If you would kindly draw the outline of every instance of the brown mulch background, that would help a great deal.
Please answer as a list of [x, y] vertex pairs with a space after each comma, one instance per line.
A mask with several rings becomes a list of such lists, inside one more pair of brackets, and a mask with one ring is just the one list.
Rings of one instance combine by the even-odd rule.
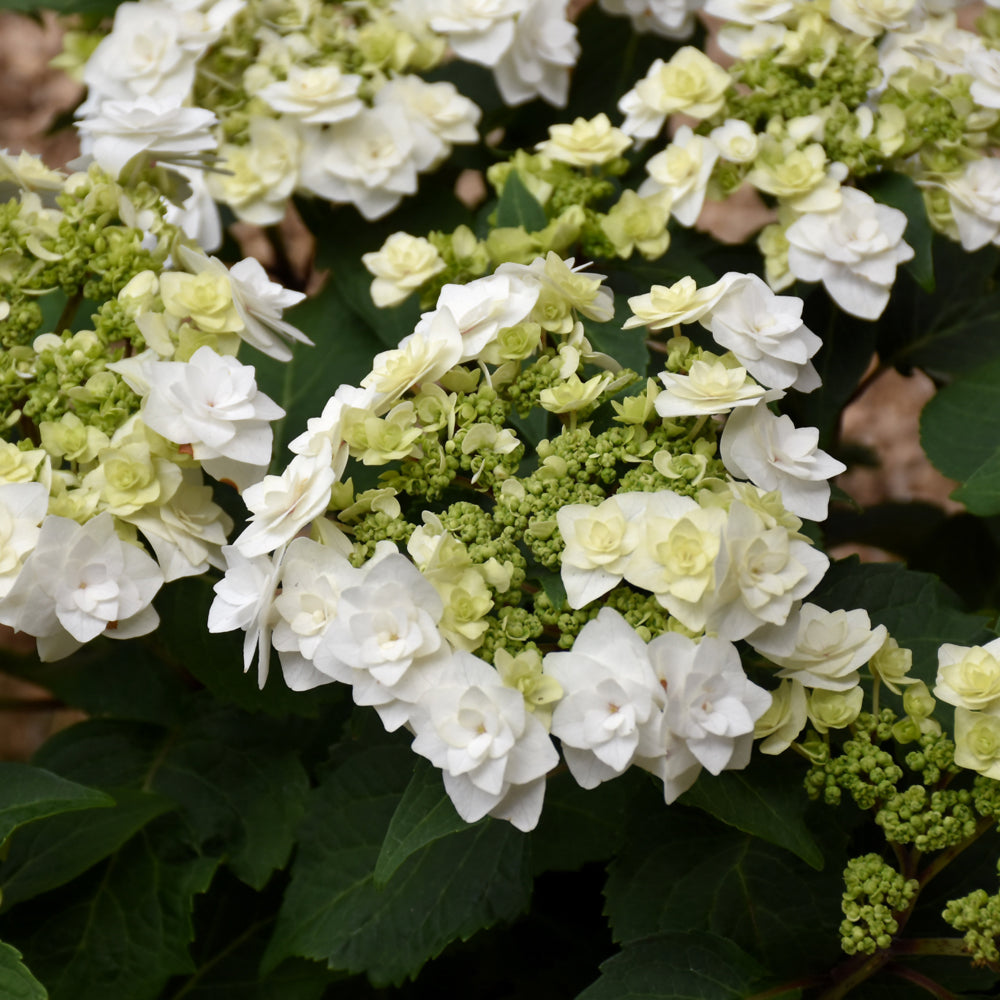
[[[881, 376], [844, 414], [843, 440], [861, 444], [878, 456], [878, 468], [855, 468], [841, 478], [840, 485], [863, 506], [889, 501], [923, 500], [961, 509], [947, 498], [954, 486], [929, 465], [920, 447], [917, 429], [920, 409], [933, 393], [931, 381], [920, 373], [908, 378], [891, 371]], [[61, 72], [50, 69], [47, 62], [60, 51], [60, 31], [54, 18], [46, 16], [40, 24], [10, 12], [0, 12], [0, 147], [13, 152], [25, 149], [38, 153], [52, 166], [62, 166], [77, 154], [75, 138], [71, 130], [47, 134], [54, 120], [74, 107], [80, 96], [80, 88]], [[46, 691], [0, 674], [0, 760], [25, 759], [51, 733], [80, 717], [76, 712], [50, 709]], [[749, 199], [742, 213], [734, 213], [730, 203], [723, 214], [710, 208], [702, 221], [707, 228], [727, 227], [727, 235], [739, 239], [742, 230], [753, 230], [759, 206]], [[4, 704], [11, 700], [35, 700], [28, 710], [13, 711]], [[878, 550], [853, 548], [869, 560], [890, 558]], [[254, 252], [253, 232], [249, 228], [241, 234], [246, 252]], [[309, 259], [308, 236], [300, 233], [301, 259]], [[0, 639], [8, 649], [19, 644], [8, 633]], [[294, 220], [289, 222], [290, 231], [295, 232]]]

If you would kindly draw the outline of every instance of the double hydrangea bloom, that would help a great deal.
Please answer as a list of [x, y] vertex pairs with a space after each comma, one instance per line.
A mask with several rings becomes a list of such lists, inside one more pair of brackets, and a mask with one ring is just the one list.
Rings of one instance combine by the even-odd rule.
[[[0, 446], [0, 622], [36, 637], [41, 659], [60, 659], [101, 634], [121, 639], [150, 632], [159, 621], [150, 601], [165, 582], [225, 565], [221, 550], [232, 527], [204, 474], [244, 487], [258, 480], [271, 459], [272, 422], [284, 411], [258, 389], [254, 368], [234, 356], [243, 339], [277, 358], [291, 357], [286, 341], [306, 339], [282, 318], [283, 309], [304, 297], [272, 283], [256, 261], [244, 261], [231, 271], [185, 243], [165, 218], [165, 206], [149, 191], [123, 187], [96, 168], [67, 177], [26, 158], [16, 162], [0, 154], [0, 167], [19, 192], [3, 209], [10, 267], [0, 279], [0, 297], [5, 315], [0, 358], [4, 434]], [[87, 328], [72, 333], [73, 311], [64, 310], [59, 333], [44, 329], [35, 301], [62, 288], [71, 301], [95, 300]], [[46, 207], [37, 191], [60, 191], [59, 209]], [[99, 226], [107, 252], [95, 255], [91, 235]]]
[[[273, 645], [287, 685], [298, 691], [336, 682], [350, 685], [356, 704], [374, 708], [387, 728], [412, 732], [413, 749], [441, 769], [448, 794], [466, 821], [493, 814], [530, 830], [542, 810], [545, 776], [559, 761], [554, 736], [573, 776], [588, 789], [635, 766], [655, 774], [673, 802], [700, 774], [747, 766], [754, 736], [767, 736], [769, 753], [788, 747], [809, 719], [824, 726], [853, 699], [861, 667], [886, 639], [859, 611], [840, 618], [802, 603], [829, 565], [803, 534], [796, 512], [822, 517], [837, 463], [817, 450], [812, 429], [779, 429], [756, 451], [738, 424], [719, 462], [717, 420], [770, 411], [767, 402], [793, 385], [812, 387], [819, 381], [810, 362], [819, 342], [801, 323], [801, 302], [772, 293], [759, 279], [731, 273], [707, 289], [688, 282], [632, 300], [637, 318], [653, 327], [700, 322], [731, 350], [712, 355], [678, 334], [671, 342], [660, 390], [591, 346], [579, 317], [607, 324], [614, 308], [600, 277], [552, 253], [463, 285], [448, 285], [397, 348], [381, 353], [359, 387], [341, 386], [292, 447], [296, 454], [284, 472], [244, 491], [251, 521], [230, 548], [209, 621], [211, 630], [245, 629], [245, 667], [259, 655], [258, 676], [263, 685]], [[562, 418], [562, 432], [537, 446], [537, 464], [521, 463], [526, 449], [509, 415], [536, 407]], [[774, 692], [747, 678], [734, 642], [742, 638], [771, 660], [776, 674]], [[385, 467], [377, 487], [357, 494], [347, 476], [352, 462]], [[594, 431], [589, 416], [625, 387], [610, 431]], [[550, 595], [530, 581], [556, 575], [566, 593]], [[691, 433], [673, 440], [661, 431], [686, 423]]]

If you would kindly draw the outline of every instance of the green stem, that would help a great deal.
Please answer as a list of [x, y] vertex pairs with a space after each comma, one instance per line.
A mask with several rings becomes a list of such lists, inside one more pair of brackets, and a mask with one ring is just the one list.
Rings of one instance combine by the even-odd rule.
[[828, 989], [819, 994], [817, 1000], [837, 1000], [848, 995], [849, 992], [880, 970], [891, 961], [893, 955], [890, 949], [880, 950], [869, 956], [855, 956], [830, 971], [834, 982]]
[[965, 840], [941, 853], [919, 876], [921, 890], [945, 867], [994, 825], [995, 821], [992, 817], [985, 817], [980, 819], [973, 834]]
[[955, 995], [940, 984], [925, 975], [907, 967], [891, 965], [886, 969], [887, 973], [908, 981], [941, 1000], [954, 1000]]
[[904, 955], [969, 956], [963, 938], [940, 937], [942, 938], [922, 938], [898, 940], [892, 944], [891, 949], [894, 955]]

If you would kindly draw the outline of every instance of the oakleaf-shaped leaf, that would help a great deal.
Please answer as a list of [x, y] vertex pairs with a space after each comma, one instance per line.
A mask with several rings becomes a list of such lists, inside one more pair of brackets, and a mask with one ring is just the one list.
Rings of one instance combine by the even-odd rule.
[[765, 973], [758, 963], [731, 941], [705, 932], [664, 934], [631, 944], [601, 965], [601, 977], [579, 995], [576, 1000], [742, 1000], [753, 992], [753, 986], [761, 981]]
[[116, 785], [145, 786], [176, 803], [183, 819], [201, 850], [223, 854], [234, 873], [253, 887], [261, 887], [274, 869], [286, 863], [294, 842], [294, 832], [303, 814], [309, 781], [285, 723], [217, 707], [191, 718], [185, 727], [173, 730], [113, 720], [90, 720], [56, 735], [42, 749], [38, 759], [57, 772], [101, 786]]
[[48, 994], [46, 990], [23, 964], [20, 952], [4, 942], [0, 942], [0, 996], [7, 1000], [47, 1000]]
[[33, 908], [27, 922], [16, 924], [18, 942], [35, 973], [48, 989], [51, 1000], [156, 1000], [170, 977], [193, 968], [188, 949], [193, 933], [191, 914], [194, 896], [206, 890], [218, 863], [217, 859], [190, 856], [179, 849], [176, 827], [170, 824], [155, 834], [145, 830], [128, 842], [108, 861], [104, 869], [74, 883], [61, 894], [58, 906]]
[[725, 771], [715, 777], [705, 772], [680, 801], [684, 804], [703, 810], [728, 825], [791, 851], [815, 869], [820, 870], [824, 864], [823, 853], [803, 819], [809, 803], [802, 787], [804, 768], [799, 760], [755, 755], [750, 767], [741, 771]]
[[467, 828], [468, 824], [459, 817], [443, 786], [441, 772], [424, 759], [418, 759], [411, 779], [392, 817], [375, 866], [373, 883], [381, 889], [404, 861], [417, 850], [443, 837]]
[[41, 768], [14, 762], [0, 762], [0, 845], [18, 827], [33, 820], [71, 811], [114, 806], [114, 800], [104, 792], [67, 780]]
[[693, 930], [722, 936], [758, 958], [777, 974], [802, 975], [824, 967], [823, 962], [836, 960], [838, 945], [836, 929], [842, 914], [828, 903], [842, 894], [842, 851], [833, 843], [826, 845], [827, 863], [822, 873], [813, 870], [788, 851], [715, 822], [703, 814], [677, 805], [651, 813], [652, 795], [648, 804], [637, 802], [628, 825], [628, 836], [615, 861], [609, 866], [605, 907], [615, 940], [627, 945], [655, 934]]
[[506, 823], [483, 823], [435, 841], [410, 856], [381, 891], [374, 885], [374, 871], [386, 833], [412, 774], [412, 752], [406, 747], [383, 746], [356, 753], [329, 775], [313, 793], [275, 933], [264, 959], [265, 973], [290, 955], [325, 961], [332, 969], [367, 973], [374, 984], [399, 983], [454, 940], [465, 940], [478, 930], [519, 914], [527, 903], [530, 884], [525, 836]]

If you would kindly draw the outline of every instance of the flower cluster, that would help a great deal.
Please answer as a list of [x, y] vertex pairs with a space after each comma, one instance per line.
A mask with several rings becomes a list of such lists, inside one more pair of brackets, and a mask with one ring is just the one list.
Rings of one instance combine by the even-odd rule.
[[[700, 318], [720, 341], [718, 354], [696, 347], [678, 332], [666, 345], [659, 380], [628, 371], [590, 340], [631, 336], [615, 328], [611, 295], [599, 276], [551, 252], [527, 264], [509, 263], [466, 285], [448, 285], [397, 348], [381, 353], [359, 386], [342, 385], [291, 447], [296, 454], [284, 472], [244, 491], [250, 523], [224, 552], [228, 567], [210, 614], [211, 631], [246, 630], [245, 668], [259, 655], [258, 678], [263, 685], [273, 645], [288, 686], [299, 691], [335, 681], [350, 684], [356, 704], [373, 706], [388, 729], [406, 726], [414, 735], [413, 748], [444, 771], [446, 788], [465, 820], [495, 814], [529, 830], [539, 819], [545, 776], [557, 760], [552, 732], [575, 779], [588, 789], [637, 765], [658, 776], [670, 803], [706, 771], [745, 767], [756, 735], [770, 754], [786, 749], [810, 720], [819, 732], [850, 725], [860, 709], [859, 669], [888, 642], [863, 611], [829, 612], [803, 602], [829, 564], [802, 532], [800, 516], [825, 516], [830, 477], [843, 467], [816, 449], [815, 430], [795, 428], [767, 408], [779, 385], [818, 382], [808, 359], [818, 342], [800, 321], [801, 301], [775, 296], [754, 276], [731, 274], [672, 323]], [[774, 691], [747, 678], [735, 641], [744, 639], [761, 655], [760, 675]], [[653, 327], [667, 300], [656, 290], [631, 302]], [[355, 491], [351, 465], [382, 467], [376, 488]], [[724, 416], [741, 408], [760, 414], [745, 426], [730, 417]]]
[[43, 661], [63, 657], [101, 633], [120, 639], [149, 632], [158, 622], [150, 601], [164, 582], [223, 565], [220, 550], [233, 523], [214, 499], [203, 473], [245, 487], [258, 480], [271, 459], [271, 422], [284, 412], [258, 389], [253, 368], [234, 357], [242, 340], [277, 358], [291, 357], [286, 341], [306, 339], [280, 317], [283, 309], [303, 297], [270, 281], [257, 261], [246, 260], [229, 269], [181, 240], [157, 192], [147, 184], [124, 188], [97, 168], [68, 176], [46, 169], [36, 158], [0, 155], [0, 184], [11, 197], [0, 209], [4, 265], [0, 273], [0, 427], [0, 622], [36, 637]]
[[[578, 54], [574, 27], [565, 17], [565, 4], [548, 0], [505, 0], [487, 5], [470, 0], [375, 0], [369, 3], [274, 0], [138, 0], [118, 5], [111, 33], [100, 40], [81, 72], [90, 94], [78, 113], [83, 150], [115, 176], [128, 165], [139, 170], [147, 157], [170, 163], [190, 185], [177, 221], [209, 250], [218, 244], [218, 222], [212, 199], [227, 204], [240, 219], [265, 226], [280, 221], [293, 191], [355, 206], [367, 220], [382, 217], [417, 189], [417, 174], [436, 168], [447, 158], [454, 143], [476, 142], [480, 109], [449, 82], [428, 82], [419, 74], [439, 66], [448, 51], [465, 60], [491, 67], [504, 100], [515, 105], [539, 96], [555, 104], [565, 104], [571, 68]], [[215, 164], [207, 175], [195, 167], [210, 160]]]
[[[657, 59], [617, 104], [624, 118], [617, 129], [605, 116], [552, 127], [550, 139], [489, 171], [498, 192], [514, 170], [544, 212], [545, 226], [496, 230], [480, 243], [467, 230], [429, 235], [440, 265], [413, 285], [432, 295], [444, 281], [465, 280], [501, 263], [579, 244], [591, 258], [659, 257], [669, 245], [668, 222], [694, 226], [706, 199], [720, 200], [749, 187], [774, 211], [757, 237], [770, 286], [780, 292], [795, 281], [820, 282], [840, 308], [863, 319], [878, 319], [887, 305], [898, 267], [915, 256], [905, 238], [908, 218], [899, 208], [898, 186], [877, 183], [888, 173], [905, 175], [921, 190], [930, 224], [971, 251], [1000, 241], [1000, 169], [994, 156], [1000, 112], [998, 20], [991, 12], [981, 21], [981, 34], [958, 27], [950, 4], [842, 2], [827, 5], [709, 0], [704, 11], [728, 20], [718, 39], [731, 64], [725, 69], [693, 45], [680, 47], [669, 60]], [[659, 20], [663, 34], [682, 37], [689, 12], [685, 3], [621, 5], [621, 12]], [[661, 137], [676, 114], [667, 146], [642, 152], [643, 178], [632, 188], [617, 181], [643, 149]]]

